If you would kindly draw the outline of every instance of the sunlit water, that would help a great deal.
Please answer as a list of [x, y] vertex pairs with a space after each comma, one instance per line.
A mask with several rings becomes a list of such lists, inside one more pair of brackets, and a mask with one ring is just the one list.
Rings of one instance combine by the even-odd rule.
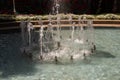
[[[12, 33], [6, 34], [0, 34], [0, 80], [120, 80], [120, 29], [95, 29], [95, 42], [97, 49], [96, 54], [92, 55], [91, 57], [87, 57], [87, 60], [80, 61], [68, 63], [61, 64], [47, 63], [41, 63], [37, 61], [32, 61], [21, 56], [20, 48], [22, 43], [21, 38], [21, 36], [19, 32]], [[65, 35], [66, 34], [67, 35], [68, 34], [63, 31]]]

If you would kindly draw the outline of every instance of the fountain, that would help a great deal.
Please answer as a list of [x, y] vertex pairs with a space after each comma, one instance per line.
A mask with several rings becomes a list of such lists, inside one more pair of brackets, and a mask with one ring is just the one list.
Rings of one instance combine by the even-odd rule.
[[[104, 29], [102, 26], [102, 30], [100, 27], [95, 29], [95, 31], [92, 25], [93, 24], [92, 20], [89, 20], [84, 17], [78, 16], [78, 18], [74, 19], [75, 18], [71, 15], [65, 15], [65, 20], [60, 14], [56, 15], [51, 14], [48, 16], [48, 20], [44, 20], [43, 21], [41, 17], [38, 17], [38, 20], [34, 21], [27, 20], [23, 21], [22, 20], [20, 24], [21, 28], [21, 33], [16, 31], [11, 31], [6, 33], [6, 31], [0, 34], [0, 80], [28, 80], [26, 79], [33, 80], [119, 80], [120, 78], [120, 53], [120, 36], [119, 38], [120, 33], [120, 29], [118, 28], [108, 28], [108, 26]], [[96, 42], [97, 49], [95, 52], [95, 44]], [[21, 57], [21, 52], [22, 52], [23, 55]], [[20, 52], [19, 48], [22, 48]], [[95, 35], [95, 40], [94, 38]], [[95, 53], [97, 54], [92, 54]]]
[[[81, 59], [81, 60], [93, 53], [94, 53], [95, 48], [94, 41], [94, 30], [92, 25], [92, 21], [91, 20], [87, 20], [85, 17], [81, 18], [80, 15], [77, 21], [78, 21], [78, 23], [74, 22], [72, 16], [73, 15], [69, 15], [67, 20], [70, 26], [68, 30], [64, 30], [63, 26], [62, 28], [62, 22], [61, 24], [62, 19], [60, 15], [58, 14], [59, 12], [59, 8], [60, 6], [57, 0], [56, 0], [54, 5], [56, 5], [51, 9], [57, 11], [53, 11], [55, 15], [53, 16], [57, 16], [56, 21], [55, 23], [52, 19], [52, 15], [50, 14], [48, 17], [48, 23], [46, 26], [43, 22], [41, 18], [39, 18], [38, 22], [37, 22], [39, 26], [39, 30], [34, 30], [34, 28], [32, 22], [28, 21], [21, 21], [21, 25], [20, 23], [21, 28], [21, 32], [23, 44], [23, 46], [21, 49], [22, 52], [27, 54], [32, 53], [34, 59], [38, 59], [43, 62], [63, 62], [76, 60]], [[67, 32], [67, 35], [64, 34], [64, 31]], [[32, 35], [35, 33], [36, 33], [36, 35]]]

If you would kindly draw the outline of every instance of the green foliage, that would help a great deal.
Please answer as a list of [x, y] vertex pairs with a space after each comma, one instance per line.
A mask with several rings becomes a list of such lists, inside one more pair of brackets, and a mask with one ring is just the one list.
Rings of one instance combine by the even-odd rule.
[[117, 19], [118, 21], [120, 19], [120, 15], [110, 14], [106, 14], [105, 17], [106, 19], [115, 20]]
[[91, 19], [95, 19], [95, 16], [93, 15], [88, 15], [84, 14], [79, 16], [82, 18]]
[[112, 14], [100, 14], [102, 15], [98, 15], [97, 14], [96, 19], [100, 19], [101, 21], [101, 19], [110, 20], [120, 20], [120, 15]]
[[102, 15], [96, 15], [95, 19], [100, 19], [98, 20], [105, 19], [106, 19], [104, 14], [100, 14]]
[[120, 15], [116, 14], [107, 14], [93, 15], [89, 15], [85, 14], [81, 15], [69, 14], [65, 14], [51, 15], [31, 15], [33, 14], [29, 15], [12, 15], [0, 14], [0, 20], [8, 20], [8, 21], [12, 20], [10, 21], [14, 20], [18, 21], [23, 20], [38, 20], [40, 18], [43, 20], [48, 20], [50, 16], [53, 20], [57, 19], [57, 16], [60, 16], [62, 20], [63, 19], [69, 19], [69, 15], [71, 15], [73, 19], [78, 19], [79, 15], [81, 18], [92, 19], [105, 20], [120, 20]]
[[7, 21], [11, 20], [15, 20], [15, 15], [10, 15], [0, 14], [0, 20], [7, 20]]

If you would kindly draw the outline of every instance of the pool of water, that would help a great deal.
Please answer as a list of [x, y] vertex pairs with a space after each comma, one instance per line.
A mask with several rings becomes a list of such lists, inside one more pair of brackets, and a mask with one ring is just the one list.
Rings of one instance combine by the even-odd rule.
[[46, 63], [41, 63], [37, 61], [33, 61], [23, 57], [21, 54], [20, 49], [22, 43], [21, 38], [20, 32], [6, 33], [0, 33], [0, 80], [120, 80], [120, 29], [116, 29], [112, 28], [114, 29], [95, 29], [95, 42], [97, 49], [95, 54], [89, 57], [85, 60], [75, 62], [71, 63], [62, 64]]

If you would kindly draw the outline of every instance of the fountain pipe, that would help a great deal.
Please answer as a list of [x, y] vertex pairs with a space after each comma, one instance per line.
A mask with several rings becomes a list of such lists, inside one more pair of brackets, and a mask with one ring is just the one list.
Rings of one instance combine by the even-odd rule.
[[40, 44], [40, 56], [42, 56], [42, 52], [43, 52], [42, 48], [43, 42], [42, 43], [43, 33], [43, 27], [45, 26], [41, 26], [40, 32], [39, 36], [40, 34], [40, 40], [39, 38]]
[[30, 22], [27, 23], [28, 36], [29, 40], [28, 38], [29, 42], [28, 40], [29, 46], [31, 46], [31, 36], [32, 38], [31, 34], [31, 30], [35, 29], [33, 28], [33, 24]]
[[75, 25], [75, 21], [72, 25], [72, 29], [71, 38], [73, 42], [74, 39], [74, 35]]
[[13, 13], [16, 14], [16, 11], [15, 0], [13, 0]]
[[70, 58], [71, 61], [73, 61], [73, 55], [71, 55]]
[[61, 31], [60, 26], [60, 19], [61, 21], [60, 16], [59, 14], [57, 17], [57, 23], [58, 27], [57, 25], [58, 36], [59, 42], [61, 38], [60, 37], [60, 29]]
[[20, 24], [21, 30], [21, 34], [23, 45], [25, 45], [25, 22], [23, 21], [22, 20]]
[[58, 58], [59, 57], [55, 56], [55, 61], [56, 65], [58, 62]]

